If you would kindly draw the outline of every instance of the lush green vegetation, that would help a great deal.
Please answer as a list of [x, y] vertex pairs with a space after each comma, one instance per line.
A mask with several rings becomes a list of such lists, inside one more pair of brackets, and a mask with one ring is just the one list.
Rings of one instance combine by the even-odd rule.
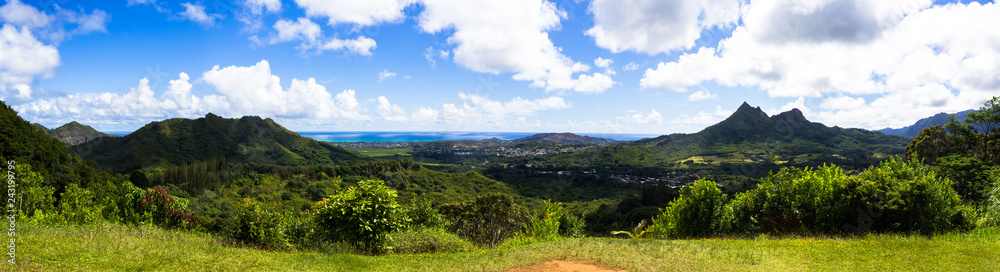
[[[841, 144], [823, 145], [839, 138], [877, 146], [878, 136], [871, 143], [806, 120], [794, 111], [772, 117], [746, 106], [725, 121], [698, 134], [595, 149], [603, 163], [582, 167], [566, 176], [556, 164], [482, 169], [497, 181], [476, 172], [447, 173], [432, 171], [411, 160], [369, 160], [351, 165], [337, 164], [324, 152], [300, 158], [328, 158], [322, 163], [276, 160], [300, 153], [267, 152], [246, 157], [213, 156], [231, 141], [190, 157], [160, 156], [157, 163], [138, 162], [128, 175], [99, 171], [30, 126], [7, 107], [3, 115], [14, 130], [0, 130], [6, 139], [0, 147], [16, 161], [21, 201], [21, 252], [33, 252], [21, 263], [25, 268], [60, 269], [63, 264], [86, 269], [178, 269], [178, 263], [207, 270], [260, 269], [318, 270], [339, 269], [385, 270], [392, 266], [422, 270], [495, 270], [555, 258], [577, 258], [634, 270], [749, 269], [828, 269], [863, 263], [863, 269], [927, 269], [927, 263], [974, 270], [995, 268], [996, 249], [1000, 209], [1000, 170], [994, 145], [1000, 120], [972, 113], [966, 121], [949, 124], [947, 132], [929, 131], [916, 138], [906, 152], [914, 161], [893, 157], [869, 167], [824, 165], [815, 168], [780, 167], [797, 164], [770, 162], [777, 170], [752, 183], [717, 182], [711, 175], [679, 188], [669, 181], [635, 185], [622, 182], [612, 174], [661, 175], [667, 157], [659, 147], [673, 148], [671, 141], [690, 138], [737, 146], [802, 145], [796, 148], [850, 148]], [[177, 121], [150, 130], [168, 138], [194, 131], [220, 133], [225, 124], [274, 123], [251, 118], [229, 120], [208, 116], [195, 122]], [[789, 133], [786, 140], [769, 133], [746, 135], [733, 132], [759, 126]], [[715, 167], [736, 162], [711, 162], [699, 155], [701, 162], [681, 162], [685, 167]], [[586, 235], [608, 236], [615, 232], [643, 239], [566, 238]], [[267, 143], [275, 130], [244, 130]], [[1000, 114], [993, 100], [978, 112]], [[152, 238], [177, 246], [152, 248]], [[761, 154], [743, 153], [744, 159], [759, 160]], [[567, 157], [559, 155], [539, 158], [556, 162]], [[930, 262], [908, 262], [913, 256], [928, 258]], [[891, 252], [871, 255], [870, 246]], [[53, 147], [48, 153], [23, 150]], [[176, 248], [191, 249], [191, 254], [178, 254]], [[101, 253], [124, 257], [98, 259]], [[54, 243], [42, 250], [36, 243]], [[805, 266], [788, 260], [809, 260]], [[190, 135], [169, 141], [189, 141]], [[955, 260], [938, 260], [943, 256], [954, 256]], [[691, 175], [674, 176], [682, 181]]]
[[351, 164], [364, 161], [366, 158], [328, 143], [306, 138], [286, 129], [272, 120], [249, 116], [238, 119], [226, 119], [213, 114], [209, 114], [203, 118], [193, 120], [176, 118], [158, 122], [153, 122], [124, 137], [116, 138], [100, 138], [94, 141], [72, 147], [71, 150], [89, 160], [93, 160], [102, 166], [118, 171], [126, 172], [147, 167], [176, 165], [221, 158], [233, 162], [253, 162], [283, 165], [340, 164]]

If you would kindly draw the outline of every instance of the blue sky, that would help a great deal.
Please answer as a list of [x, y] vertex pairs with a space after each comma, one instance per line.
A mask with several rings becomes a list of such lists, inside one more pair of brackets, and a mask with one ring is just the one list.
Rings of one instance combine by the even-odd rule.
[[491, 131], [667, 134], [698, 131], [725, 118], [744, 101], [773, 114], [800, 107], [808, 119], [831, 125], [872, 129], [903, 126], [939, 112], [954, 112], [977, 107], [1000, 90], [1000, 9], [992, 1], [864, 0], [631, 0], [556, 1], [538, 0], [453, 1], [429, 0], [318, 1], [238, 0], [168, 1], [146, 0], [99, 1], [6, 1], [0, 8], [0, 97], [29, 121], [53, 127], [75, 120], [105, 131], [131, 131], [151, 121], [177, 117], [196, 118], [211, 112], [227, 117], [254, 115], [271, 118], [296, 131]]

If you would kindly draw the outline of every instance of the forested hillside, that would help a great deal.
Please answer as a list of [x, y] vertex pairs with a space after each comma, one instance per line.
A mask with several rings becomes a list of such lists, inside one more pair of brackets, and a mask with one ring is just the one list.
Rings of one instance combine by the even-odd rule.
[[105, 167], [124, 172], [140, 168], [182, 164], [205, 160], [223, 158], [230, 162], [254, 162], [284, 165], [337, 164], [351, 164], [366, 161], [366, 157], [330, 144], [304, 137], [286, 129], [269, 118], [265, 119], [254, 116], [248, 116], [237, 119], [226, 119], [210, 113], [204, 117], [192, 120], [177, 118], [151, 123], [124, 137], [116, 138], [103, 138], [73, 147], [69, 150]]

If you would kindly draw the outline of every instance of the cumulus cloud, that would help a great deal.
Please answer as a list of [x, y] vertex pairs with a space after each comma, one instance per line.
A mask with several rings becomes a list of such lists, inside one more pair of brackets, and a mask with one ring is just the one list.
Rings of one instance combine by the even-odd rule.
[[[390, 103], [388, 99], [384, 96], [379, 96], [377, 99], [379, 105], [376, 110], [378, 114], [382, 119], [392, 121], [405, 121], [410, 120], [406, 114], [405, 110], [398, 106]], [[419, 116], [414, 119], [425, 120], [430, 119], [427, 117]], [[427, 113], [417, 113], [423, 115]], [[436, 110], [435, 113], [436, 116]]]
[[629, 50], [651, 54], [687, 49], [693, 46], [700, 37], [703, 30], [711, 28], [732, 25], [738, 21], [741, 8], [741, 0], [594, 0], [588, 9], [594, 16], [594, 27], [584, 33], [594, 38], [596, 45], [616, 53]]
[[205, 10], [205, 6], [198, 4], [184, 3], [180, 3], [185, 9], [181, 12], [177, 14], [186, 19], [197, 23], [205, 27], [212, 27], [215, 25], [216, 21], [223, 18], [223, 15], [219, 14], [208, 14]]
[[415, 0], [370, 0], [364, 1], [342, 0], [295, 0], [296, 4], [305, 10], [307, 17], [327, 17], [329, 25], [335, 25], [339, 23], [348, 23], [363, 26], [374, 25], [380, 23], [390, 23], [400, 21], [405, 15], [402, 10], [407, 6], [416, 2]]
[[602, 68], [609, 68], [610, 64], [612, 64], [614, 60], [610, 59], [604, 59], [600, 57], [599, 57], [594, 60], [595, 66]]
[[548, 91], [561, 90], [571, 90], [590, 93], [600, 93], [613, 85], [608, 75], [597, 73], [589, 75], [582, 74], [574, 78], [574, 74], [588, 71], [589, 67], [562, 54], [560, 48], [556, 47], [548, 37], [548, 32], [559, 29], [561, 19], [566, 18], [566, 13], [558, 9], [555, 4], [542, 0], [521, 0], [511, 1], [501, 0], [479, 1], [441, 0], [428, 0], [423, 2], [424, 10], [419, 17], [419, 26], [422, 31], [429, 33], [445, 32], [451, 29], [448, 42], [456, 47], [450, 51], [457, 64], [477, 72], [492, 73], [514, 72], [513, 79], [533, 82], [531, 86], [544, 88]]
[[136, 87], [123, 94], [109, 92], [77, 94], [45, 99], [39, 99], [16, 106], [17, 110], [27, 118], [45, 123], [58, 124], [74, 120], [107, 125], [140, 125], [147, 122], [174, 117], [196, 118], [209, 112], [231, 117], [254, 115], [324, 124], [343, 121], [363, 121], [371, 118], [356, 97], [356, 91], [348, 89], [334, 94], [311, 78], [305, 80], [293, 79], [287, 90], [281, 87], [279, 77], [272, 74], [269, 64], [265, 59], [256, 64], [245, 67], [241, 66], [215, 67], [203, 73], [200, 80], [213, 90], [214, 94], [198, 96], [192, 94], [193, 85], [188, 74], [181, 72], [176, 80], [171, 80], [166, 90], [158, 97], [150, 87], [148, 78], [141, 79]]
[[691, 101], [698, 101], [710, 99], [714, 99], [718, 97], [717, 95], [713, 94], [706, 90], [702, 90], [695, 92], [688, 96], [688, 100]]
[[376, 46], [376, 42], [372, 39], [363, 36], [353, 39], [343, 40], [335, 37], [329, 38], [324, 36], [320, 26], [308, 18], [302, 17], [294, 21], [283, 19], [278, 20], [273, 27], [275, 32], [268, 41], [269, 45], [283, 42], [296, 41], [300, 42], [298, 48], [302, 54], [318, 54], [326, 50], [344, 50], [361, 55], [371, 55], [373, 50]]
[[703, 48], [682, 55], [675, 61], [663, 62], [645, 72], [639, 84], [644, 88], [657, 88], [685, 91], [710, 80], [725, 86], [757, 87], [773, 97], [805, 97], [818, 99], [833, 94], [840, 96], [874, 96], [872, 99], [850, 102], [842, 97], [820, 106], [814, 116], [821, 122], [846, 126], [873, 128], [905, 125], [923, 117], [944, 111], [953, 112], [976, 107], [993, 95], [1000, 86], [1000, 47], [994, 46], [1000, 38], [1000, 33], [991, 26], [1000, 24], [1000, 8], [996, 4], [960, 3], [932, 6], [929, 0], [908, 1], [855, 0], [769, 1], [752, 1], [744, 11], [741, 25], [733, 30], [731, 36], [719, 42], [718, 48]]

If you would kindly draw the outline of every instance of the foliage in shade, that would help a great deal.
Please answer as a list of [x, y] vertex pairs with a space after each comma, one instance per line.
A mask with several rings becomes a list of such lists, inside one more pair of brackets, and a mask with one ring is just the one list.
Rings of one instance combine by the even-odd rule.
[[512, 198], [508, 195], [497, 193], [487, 193], [470, 200], [448, 203], [440, 206], [440, 211], [450, 223], [447, 228], [461, 237], [469, 240], [478, 245], [493, 248], [523, 229], [529, 219], [530, 215], [527, 209], [513, 202]]

